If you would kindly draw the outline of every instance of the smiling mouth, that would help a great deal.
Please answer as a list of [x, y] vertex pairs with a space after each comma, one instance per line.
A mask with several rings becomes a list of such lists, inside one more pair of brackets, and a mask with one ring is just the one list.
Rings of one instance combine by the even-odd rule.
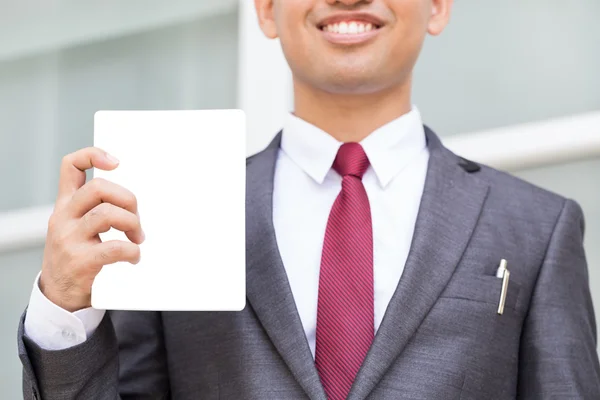
[[370, 22], [360, 21], [343, 21], [339, 22], [326, 24], [319, 26], [319, 29], [324, 32], [327, 32], [342, 35], [359, 35], [371, 32], [376, 30], [380, 30], [381, 26]]
[[345, 20], [330, 21], [317, 27], [320, 31], [324, 39], [333, 45], [346, 47], [351, 46], [351, 47], [360, 46], [370, 43], [378, 36], [384, 25], [377, 24], [373, 21], [357, 20], [349, 19]]

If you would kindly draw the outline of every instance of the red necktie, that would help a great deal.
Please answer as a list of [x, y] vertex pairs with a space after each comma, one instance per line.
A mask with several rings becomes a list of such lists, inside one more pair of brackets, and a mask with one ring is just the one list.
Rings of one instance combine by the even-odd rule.
[[346, 399], [354, 380], [374, 338], [374, 299], [372, 222], [369, 201], [362, 180], [363, 176], [369, 165], [369, 160], [359, 143], [346, 143], [341, 146], [336, 157], [333, 167], [343, 178], [341, 191], [335, 201], [329, 217], [325, 235], [320, 271], [316, 333], [316, 366], [326, 393], [329, 400], [341, 400]]

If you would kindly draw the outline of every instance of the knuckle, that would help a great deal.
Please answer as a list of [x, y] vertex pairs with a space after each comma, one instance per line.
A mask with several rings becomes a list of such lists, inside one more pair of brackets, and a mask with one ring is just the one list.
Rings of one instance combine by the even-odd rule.
[[47, 227], [49, 232], [52, 232], [56, 230], [59, 224], [58, 219], [58, 218], [54, 212], [49, 218], [48, 220]]
[[114, 207], [112, 204], [105, 202], [102, 203], [95, 207], [98, 211], [100, 215], [107, 216], [109, 216], [112, 212]]
[[127, 208], [133, 209], [137, 209], [137, 202], [138, 204], [137, 198], [132, 192], [128, 191], [127, 190], [125, 197], [125, 203], [126, 201]]
[[102, 178], [100, 178], [96, 177], [98, 178], [94, 178], [90, 181], [90, 185], [92, 189], [96, 192], [100, 192], [104, 187], [106, 183], [106, 180]]
[[104, 179], [100, 178], [94, 178], [88, 182], [86, 186], [88, 186], [88, 190], [91, 196], [98, 197], [102, 197], [104, 191], [105, 183]]
[[104, 225], [107, 220], [108, 212], [106, 207], [103, 203], [93, 208], [84, 215], [83, 219], [85, 224], [88, 228], [97, 225]]
[[111, 216], [112, 206], [108, 203], [101, 203], [86, 213], [83, 217], [83, 222], [87, 229], [92, 229], [97, 232], [103, 232], [109, 229], [111, 225]]
[[108, 261], [110, 259], [110, 255], [108, 251], [103, 251], [99, 253], [98, 258], [102, 261]]
[[89, 223], [89, 221], [97, 218], [102, 215], [102, 210], [100, 207], [96, 206], [97, 207], [92, 208], [89, 212], [85, 214], [87, 222], [88, 221]]
[[103, 219], [107, 218], [110, 213], [111, 205], [108, 203], [102, 203], [91, 209], [89, 213], [91, 217], [93, 217]]
[[73, 164], [74, 154], [75, 153], [71, 153], [64, 156], [63, 157], [61, 161], [61, 165], [64, 166], [69, 166]]
[[106, 251], [106, 257], [109, 258], [119, 258], [122, 256], [123, 252], [123, 246], [119, 243], [118, 242], [110, 245]]

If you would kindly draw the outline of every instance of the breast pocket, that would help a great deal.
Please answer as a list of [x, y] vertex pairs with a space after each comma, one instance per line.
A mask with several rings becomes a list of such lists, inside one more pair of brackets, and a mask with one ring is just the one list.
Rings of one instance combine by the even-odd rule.
[[[440, 297], [444, 298], [448, 298], [469, 300], [488, 304], [498, 306], [500, 299], [503, 279], [493, 276], [483, 275], [455, 274]], [[509, 308], [520, 312], [520, 303], [519, 299], [520, 291], [520, 285], [511, 277], [508, 282], [507, 293], [505, 303], [505, 309]]]

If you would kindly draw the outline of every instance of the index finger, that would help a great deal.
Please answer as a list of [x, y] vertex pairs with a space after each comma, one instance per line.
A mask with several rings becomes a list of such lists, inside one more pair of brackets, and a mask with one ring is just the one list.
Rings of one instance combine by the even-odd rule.
[[59, 202], [65, 198], [69, 198], [81, 187], [86, 183], [86, 176], [85, 171], [91, 168], [96, 168], [109, 171], [115, 169], [119, 164], [119, 160], [99, 148], [93, 147], [89, 147], [77, 151], [64, 157], [61, 164], [59, 186], [57, 202]]

